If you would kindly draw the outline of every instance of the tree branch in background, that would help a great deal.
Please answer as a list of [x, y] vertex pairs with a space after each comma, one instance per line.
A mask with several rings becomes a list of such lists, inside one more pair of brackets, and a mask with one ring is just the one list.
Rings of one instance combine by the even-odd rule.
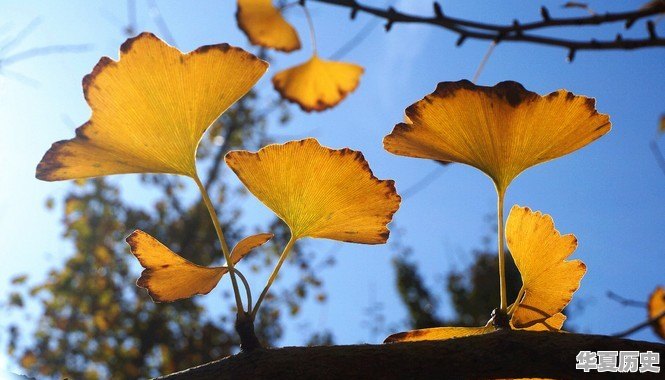
[[619, 338], [623, 338], [633, 334], [647, 327], [651, 326], [656, 323], [663, 318], [665, 318], [665, 310], [663, 312], [653, 318], [652, 318], [623, 331], [612, 335], [613, 336]]
[[40, 19], [34, 19], [26, 26], [7, 41], [0, 46], [0, 74], [8, 74], [19, 80], [29, 84], [37, 84], [34, 80], [29, 77], [19, 73], [5, 69], [10, 65], [33, 58], [47, 55], [65, 53], [76, 53], [86, 51], [90, 49], [90, 45], [74, 45], [70, 44], [54, 45], [45, 46], [33, 48], [7, 55], [4, 55], [12, 50], [15, 46], [19, 45], [22, 41], [35, 31], [40, 22]]
[[665, 158], [659, 148], [656, 140], [655, 139], [651, 141], [650, 141], [649, 145], [660, 168], [662, 171], [664, 175], [665, 173]]
[[619, 303], [624, 306], [628, 306], [642, 308], [646, 309], [647, 308], [647, 304], [646, 302], [629, 299], [626, 298], [617, 294], [612, 291], [608, 291], [607, 293], [607, 297], [614, 301], [618, 302]]
[[[160, 378], [165, 380], [188, 379], [268, 378], [273, 379], [307, 378], [328, 379], [351, 378], [355, 379], [370, 378], [390, 379], [397, 378], [411, 379], [442, 378], [522, 378], [535, 377], [558, 378], [602, 378], [608, 374], [595, 372], [586, 373], [575, 368], [577, 354], [581, 351], [615, 350], [665, 353], [665, 345], [594, 335], [503, 330], [483, 335], [449, 340], [416, 342], [376, 345], [362, 345], [315, 347], [291, 347], [276, 349], [262, 349], [247, 353], [243, 353]], [[661, 374], [641, 373], [640, 378], [656, 378]]]
[[316, 2], [345, 7], [351, 9], [351, 18], [354, 19], [358, 12], [368, 13], [386, 20], [385, 28], [388, 32], [395, 23], [407, 23], [426, 24], [440, 27], [458, 34], [459, 38], [457, 43], [459, 47], [467, 38], [501, 42], [505, 41], [522, 42], [565, 48], [569, 50], [568, 59], [572, 61], [577, 50], [627, 50], [651, 47], [665, 47], [665, 39], [658, 36], [655, 31], [655, 23], [649, 19], [646, 24], [647, 37], [635, 39], [625, 39], [620, 33], [614, 40], [598, 40], [591, 38], [587, 40], [575, 40], [552, 37], [532, 33], [546, 29], [567, 26], [596, 26], [604, 24], [622, 22], [629, 28], [638, 20], [665, 13], [665, 4], [656, 4], [647, 8], [633, 11], [613, 13], [597, 14], [581, 17], [559, 18], [551, 17], [546, 7], [541, 8], [541, 21], [526, 23], [521, 23], [515, 19], [511, 25], [502, 25], [485, 23], [446, 16], [438, 2], [433, 2], [433, 15], [428, 17], [410, 14], [398, 11], [391, 6], [386, 9], [365, 5], [353, 0], [311, 0]]

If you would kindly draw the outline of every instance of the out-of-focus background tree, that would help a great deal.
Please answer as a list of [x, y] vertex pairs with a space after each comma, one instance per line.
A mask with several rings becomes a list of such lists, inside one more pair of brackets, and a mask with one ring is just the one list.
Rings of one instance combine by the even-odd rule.
[[[163, 240], [193, 262], [215, 262], [220, 251], [210, 217], [200, 199], [188, 203], [182, 179], [174, 176], [144, 175], [140, 185], [156, 195], [150, 204], [132, 205], [123, 200], [121, 187], [104, 179], [76, 181], [61, 199], [48, 199], [48, 207], [53, 208], [56, 202], [62, 202], [63, 238], [72, 242], [75, 249], [72, 255], [32, 286], [24, 286], [29, 277], [23, 275], [13, 278], [15, 288], [9, 295], [9, 307], [22, 308], [29, 302], [41, 304], [40, 316], [29, 344], [21, 345], [20, 326], [9, 324], [8, 351], [30, 375], [62, 378], [134, 378], [155, 376], [186, 368], [228, 355], [237, 350], [238, 339], [226, 320], [234, 315], [231, 309], [212, 315], [195, 299], [163, 304], [153, 303], [143, 290], [135, 286], [136, 271], [129, 270], [135, 259], [128, 254], [124, 240], [128, 230], [142, 229]], [[254, 95], [250, 94], [237, 103], [216, 122], [199, 150], [199, 160], [209, 168], [205, 184], [214, 197], [232, 244], [247, 233], [233, 221], [243, 212], [227, 202], [230, 193], [240, 191], [227, 185], [219, 169], [224, 154], [232, 149], [256, 149], [266, 143], [265, 118], [255, 110]], [[301, 277], [286, 292], [292, 296], [275, 298], [262, 309], [257, 322], [257, 334], [261, 340], [273, 345], [281, 335], [280, 310], [285, 309], [296, 315], [301, 300], [321, 285], [300, 247], [294, 253]], [[277, 256], [288, 235], [275, 220], [278, 234], [267, 250]], [[256, 271], [276, 258], [269, 255], [260, 260], [250, 260]]]
[[[69, 138], [89, 114], [81, 95], [80, 80], [103, 54], [116, 58], [118, 45], [127, 37], [148, 29], [186, 51], [205, 44], [228, 42], [248, 49], [272, 61], [269, 75], [301, 61], [309, 52], [305, 20], [296, 6], [285, 12], [301, 33], [305, 53], [269, 55], [250, 46], [235, 25], [233, 1], [196, 3], [132, 0], [109, 3], [78, 0], [60, 4], [32, 1], [1, 4], [0, 45], [0, 179], [0, 256], [0, 292], [3, 296], [0, 341], [7, 355], [0, 355], [0, 372], [8, 361], [10, 370], [48, 378], [133, 378], [154, 376], [193, 366], [237, 351], [229, 284], [225, 281], [210, 295], [170, 304], [155, 304], [134, 283], [140, 271], [123, 240], [135, 228], [143, 229], [195, 263], [208, 264], [222, 261], [208, 214], [191, 186], [177, 177], [152, 175], [52, 184], [38, 183], [33, 176], [36, 163], [52, 141]], [[490, 181], [461, 165], [443, 166], [390, 156], [381, 149], [381, 138], [402, 118], [404, 108], [433, 90], [437, 82], [472, 77], [487, 51], [488, 42], [470, 41], [455, 49], [458, 37], [426, 25], [394, 25], [387, 35], [378, 20], [360, 14], [355, 22], [349, 21], [347, 10], [311, 3], [320, 52], [362, 64], [367, 69], [358, 90], [334, 110], [309, 115], [278, 100], [267, 79], [219, 119], [204, 138], [199, 154], [200, 168], [232, 243], [253, 232], [277, 231], [274, 241], [241, 263], [255, 291], [260, 288], [287, 235], [286, 228], [241, 188], [222, 163], [228, 149], [257, 149], [269, 142], [316, 136], [324, 145], [362, 149], [379, 178], [395, 178], [404, 200], [388, 247], [344, 246], [326, 241], [299, 245], [272, 298], [262, 307], [256, 332], [269, 345], [380, 342], [389, 332], [447, 324], [483, 325], [498, 302], [496, 255], [489, 240], [477, 249], [488, 223], [481, 217], [494, 207]], [[660, 49], [631, 52], [578, 52], [575, 64], [564, 63], [568, 51], [529, 45], [497, 45], [478, 82], [487, 85], [510, 78], [541, 94], [562, 87], [597, 98], [599, 111], [611, 114], [615, 130], [599, 143], [520, 178], [511, 189], [507, 203], [521, 203], [553, 214], [562, 232], [574, 232], [582, 242], [578, 255], [590, 268], [577, 299], [584, 308], [569, 313], [577, 330], [609, 334], [644, 320], [646, 311], [624, 308], [605, 297], [607, 289], [644, 301], [651, 290], [662, 281], [664, 235], [659, 227], [665, 211], [664, 178], [648, 147], [663, 109], [665, 54]], [[446, 2], [445, 13], [496, 22], [538, 18], [540, 4], [493, 2]], [[378, 1], [376, 5], [430, 15], [432, 4], [428, 1]], [[640, 8], [642, 1], [619, 4], [591, 3], [590, 9], [617, 11]], [[12, 63], [9, 49], [42, 47], [54, 47]], [[553, 15], [584, 15], [589, 9], [561, 9], [562, 2], [549, 1]], [[519, 287], [518, 272], [509, 266], [509, 291], [514, 296]], [[597, 31], [599, 37], [613, 36], [617, 27], [605, 26]], [[638, 23], [626, 35], [644, 36], [644, 25]], [[635, 337], [657, 340], [647, 329]], [[578, 37], [577, 31], [570, 27], [565, 36]], [[38, 17], [42, 24], [23, 29]], [[621, 318], [602, 318], [609, 312]], [[662, 22], [655, 27], [663, 35]]]

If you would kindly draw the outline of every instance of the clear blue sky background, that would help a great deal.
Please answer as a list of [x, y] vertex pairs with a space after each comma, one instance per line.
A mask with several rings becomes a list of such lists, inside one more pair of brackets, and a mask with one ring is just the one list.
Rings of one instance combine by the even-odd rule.
[[[665, 49], [656, 49], [627, 52], [579, 52], [573, 65], [565, 62], [565, 50], [522, 44], [501, 44], [495, 51], [477, 83], [491, 85], [503, 80], [517, 80], [531, 90], [544, 94], [562, 88], [596, 98], [599, 111], [610, 114], [614, 130], [591, 146], [559, 160], [529, 170], [514, 182], [507, 196], [507, 208], [516, 203], [552, 214], [560, 231], [575, 233], [581, 243], [575, 256], [587, 262], [588, 272], [575, 298], [586, 303], [584, 310], [576, 311], [573, 322], [579, 330], [604, 334], [616, 332], [644, 320], [646, 311], [622, 307], [604, 296], [609, 289], [629, 298], [644, 300], [657, 284], [665, 285], [665, 230], [662, 223], [665, 215], [665, 180], [648, 148], [660, 116], [665, 110]], [[61, 43], [92, 44], [89, 52], [36, 58], [6, 68], [32, 78], [36, 86], [0, 74], [0, 270], [0, 294], [5, 294], [12, 274], [27, 272], [38, 278], [72, 251], [68, 243], [62, 240], [58, 213], [44, 210], [44, 199], [64, 195], [69, 183], [44, 183], [34, 179], [34, 167], [53, 141], [73, 137], [73, 128], [88, 119], [89, 111], [83, 99], [80, 82], [103, 54], [117, 59], [117, 49], [125, 38], [120, 30], [126, 18], [125, 2], [77, 1], [62, 2], [28, 1], [0, 3], [0, 38], [11, 35], [37, 17], [42, 21], [37, 30], [15, 50]], [[435, 168], [433, 163], [390, 155], [382, 149], [381, 140], [403, 116], [404, 108], [432, 91], [438, 82], [471, 78], [488, 46], [488, 42], [467, 41], [460, 49], [454, 46], [457, 35], [430, 26], [396, 25], [389, 34], [379, 27], [344, 59], [364, 65], [366, 72], [357, 91], [334, 110], [318, 114], [303, 114], [294, 106], [294, 118], [287, 128], [272, 128], [278, 142], [314, 135], [325, 145], [363, 150], [378, 178], [395, 178], [399, 192], [405, 190]], [[414, 257], [429, 284], [439, 284], [445, 272], [469, 264], [472, 249], [482, 247], [482, 238], [490, 230], [484, 217], [495, 210], [495, 194], [489, 180], [477, 170], [461, 165], [450, 165], [429, 187], [404, 201], [394, 220], [401, 230], [400, 241], [414, 248]], [[392, 253], [386, 246], [345, 245], [337, 252], [337, 265], [323, 274], [330, 297], [324, 306], [306, 303], [302, 316], [288, 323], [282, 345], [303, 344], [301, 330], [331, 329], [338, 343], [379, 342], [384, 336], [373, 336], [363, 323], [369, 319], [363, 312], [370, 302], [381, 302], [388, 328], [401, 328], [406, 314], [397, 297], [391, 263]], [[235, 1], [157, 1], [180, 49], [191, 50], [201, 45], [223, 42], [253, 50], [235, 24]], [[540, 1], [445, 1], [445, 11], [451, 15], [508, 24], [514, 17], [525, 21], [538, 19]], [[345, 9], [311, 3], [321, 55], [331, 55], [371, 18], [362, 14], [352, 23]], [[305, 48], [291, 55], [277, 54], [275, 62], [257, 88], [267, 97], [276, 96], [269, 81], [274, 72], [309, 58], [310, 46], [305, 20], [297, 6], [287, 14], [300, 32]], [[245, 203], [245, 222], [251, 225], [264, 223], [271, 214], [252, 198]], [[139, 29], [159, 33], [143, 0], [137, 0]], [[403, 0], [396, 3], [398, 9], [424, 14], [431, 13], [431, 1]], [[642, 1], [610, 2], [595, 1], [590, 5], [599, 11], [638, 7]], [[134, 203], [143, 200], [132, 179], [116, 178], [126, 184], [126, 197]], [[584, 11], [559, 9], [563, 1], [546, 1], [554, 15], [581, 15]], [[612, 38], [621, 25], [592, 29], [596, 38]], [[326, 253], [334, 243], [327, 241], [311, 241], [311, 248]], [[645, 36], [643, 23], [638, 25], [627, 36]], [[644, 330], [634, 338], [656, 340], [650, 331]], [[262, 287], [265, 277], [252, 278], [255, 290]], [[443, 291], [443, 315], [452, 313]], [[568, 37], [580, 36], [577, 31], [568, 30]], [[294, 273], [286, 266], [283, 276]], [[665, 34], [662, 22], [658, 32]]]

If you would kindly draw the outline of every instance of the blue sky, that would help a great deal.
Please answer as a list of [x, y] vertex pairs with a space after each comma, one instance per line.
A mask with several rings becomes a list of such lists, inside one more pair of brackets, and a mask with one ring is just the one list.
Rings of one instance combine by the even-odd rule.
[[[573, 65], [566, 62], [565, 50], [524, 44], [500, 44], [494, 52], [477, 83], [491, 85], [504, 80], [516, 80], [532, 91], [546, 93], [562, 88], [596, 98], [599, 111], [610, 115], [614, 130], [595, 143], [571, 155], [527, 171], [514, 182], [507, 195], [506, 207], [517, 203], [551, 214], [562, 233], [575, 233], [581, 243], [574, 257], [584, 260], [589, 269], [575, 298], [586, 302], [586, 309], [576, 312], [573, 321], [579, 330], [603, 334], [613, 333], [644, 320], [645, 310], [625, 308], [605, 298], [609, 289], [629, 298], [644, 300], [656, 285], [665, 285], [665, 234], [661, 223], [665, 214], [665, 180], [648, 148], [660, 116], [665, 110], [665, 50], [655, 49], [630, 52], [579, 52]], [[37, 17], [41, 20], [39, 28], [16, 49], [64, 43], [92, 44], [86, 53], [56, 55], [28, 60], [8, 68], [36, 80], [36, 86], [0, 75], [0, 230], [0, 295], [6, 292], [11, 275], [28, 271], [38, 278], [68, 255], [72, 247], [60, 237], [59, 213], [44, 210], [45, 198], [62, 196], [70, 184], [38, 182], [34, 177], [34, 167], [52, 142], [73, 136], [73, 129], [90, 116], [82, 96], [80, 82], [103, 54], [117, 59], [117, 49], [124, 39], [120, 25], [126, 18], [125, 2], [75, 1], [65, 3], [36, 1], [1, 2], [0, 38], [17, 31]], [[456, 35], [430, 26], [395, 25], [389, 34], [379, 27], [344, 59], [366, 67], [359, 89], [337, 108], [318, 114], [304, 114], [293, 106], [294, 120], [286, 127], [271, 127], [277, 141], [313, 136], [330, 147], [349, 147], [363, 151], [378, 178], [395, 178], [398, 191], [406, 190], [437, 166], [426, 161], [393, 156], [382, 149], [381, 140], [403, 116], [404, 108], [433, 91], [438, 82], [471, 78], [488, 47], [488, 42], [468, 41], [460, 48], [455, 48]], [[414, 256], [429, 284], [436, 284], [448, 270], [465, 266], [489, 229], [484, 217], [495, 210], [495, 194], [490, 182], [482, 173], [464, 165], [450, 165], [428, 188], [405, 200], [395, 218], [401, 243], [414, 247]], [[363, 312], [370, 302], [381, 302], [388, 326], [401, 327], [406, 314], [397, 297], [391, 263], [392, 253], [387, 247], [344, 244], [337, 254], [337, 265], [323, 274], [330, 297], [326, 305], [306, 304], [302, 316], [288, 324], [282, 345], [303, 344], [299, 329], [331, 329], [338, 343], [379, 342], [384, 336], [373, 336], [363, 324]], [[195, 2], [157, 1], [181, 50], [191, 50], [201, 45], [223, 42], [253, 50], [236, 26], [234, 1], [205, 1]], [[352, 23], [345, 9], [311, 3], [320, 55], [332, 54], [371, 18], [362, 14]], [[514, 19], [537, 20], [540, 2], [506, 1], [446, 1], [444, 10], [450, 15], [507, 23]], [[276, 96], [269, 81], [275, 72], [309, 58], [310, 45], [303, 13], [295, 6], [287, 15], [302, 35], [304, 49], [291, 55], [277, 53], [268, 74], [258, 83], [258, 90], [268, 98]], [[253, 226], [265, 223], [270, 214], [257, 200], [246, 200], [244, 221]], [[139, 0], [138, 29], [160, 33], [147, 12], [146, 1]], [[431, 12], [431, 1], [397, 1], [396, 8], [424, 14]], [[640, 1], [605, 4], [597, 1], [590, 4], [598, 10], [619, 10], [628, 5], [639, 7]], [[142, 195], [136, 192], [131, 178], [116, 178], [127, 185], [125, 195], [131, 202], [142, 202]], [[595, 37], [613, 38], [621, 25], [591, 29]], [[560, 10], [558, 1], [548, 1], [552, 14], [578, 15], [581, 10]], [[326, 253], [335, 242], [311, 241], [310, 248]], [[646, 329], [633, 337], [641, 339], [657, 339]], [[626, 35], [645, 35], [641, 23]], [[265, 277], [251, 279], [256, 291], [264, 284]], [[450, 316], [450, 308], [444, 301], [442, 314]], [[565, 30], [566, 36], [579, 36], [579, 31]], [[281, 274], [286, 277], [293, 272], [286, 266]]]

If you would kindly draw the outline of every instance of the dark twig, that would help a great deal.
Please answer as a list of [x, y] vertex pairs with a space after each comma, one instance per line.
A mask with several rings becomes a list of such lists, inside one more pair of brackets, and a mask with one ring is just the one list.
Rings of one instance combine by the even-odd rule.
[[157, 26], [163, 38], [170, 44], [174, 46], [178, 46], [177, 45], [176, 41], [172, 34], [168, 25], [163, 17], [161, 12], [155, 0], [147, 0], [149, 8], [149, 13], [151, 17]]
[[[8, 70], [7, 67], [18, 62], [36, 57], [54, 54], [63, 53], [83, 52], [89, 49], [90, 45], [52, 45], [33, 48], [3, 56], [0, 55], [0, 74], [13, 78], [31, 86], [35, 86], [39, 83], [31, 78], [15, 71]], [[40, 23], [39, 19], [35, 19], [26, 26], [10, 39], [0, 46], [0, 54], [8, 54], [13, 48], [19, 44], [33, 32]]]
[[636, 332], [641, 330], [647, 327], [651, 326], [659, 321], [663, 318], [665, 318], [665, 310], [655, 317], [645, 321], [630, 328], [626, 330], [612, 335], [614, 337], [619, 338], [623, 338], [633, 334]]
[[[336, 60], [341, 58], [348, 54], [352, 50], [362, 43], [371, 33], [379, 24], [379, 18], [373, 18], [364, 25], [359, 32], [358, 32], [336, 51], [330, 56], [331, 59]], [[394, 3], [394, 0], [387, 2], [387, 6], [391, 7]], [[352, 19], [356, 18], [355, 17], [352, 12]]]
[[491, 24], [445, 16], [442, 11], [435, 11], [433, 16], [428, 17], [409, 14], [398, 11], [391, 7], [385, 9], [361, 4], [354, 0], [311, 0], [318, 2], [350, 8], [356, 12], [364, 12], [387, 20], [386, 28], [390, 29], [395, 23], [417, 23], [437, 26], [459, 34], [458, 46], [466, 38], [496, 41], [524, 42], [565, 48], [570, 51], [587, 50], [626, 50], [650, 47], [665, 47], [665, 39], [654, 35], [641, 39], [618, 39], [597, 41], [593, 39], [587, 40], [570, 40], [528, 33], [527, 31], [538, 31], [549, 28], [567, 26], [594, 26], [607, 23], [632, 21], [656, 15], [665, 12], [665, 5], [640, 10], [569, 18], [553, 18], [545, 8], [541, 9], [542, 21], [527, 23], [514, 22], [508, 25]]
[[10, 40], [0, 47], [0, 53], [10, 50], [14, 46], [18, 44], [32, 33], [41, 22], [39, 19], [34, 19], [21, 30], [12, 38]]
[[0, 66], [8, 66], [17, 62], [35, 57], [60, 53], [67, 53], [82, 52], [87, 50], [91, 47], [88, 45], [51, 45], [53, 46], [48, 46], [33, 48], [14, 54], [4, 58], [0, 58]]
[[127, 0], [127, 17], [128, 19], [127, 24], [124, 29], [125, 34], [129, 36], [134, 36], [137, 32], [137, 23], [136, 4], [136, 0]]
[[447, 166], [437, 166], [436, 168], [416, 182], [401, 193], [402, 199], [406, 199], [411, 197], [415, 195], [419, 192], [423, 190], [439, 177], [443, 173]]
[[646, 309], [647, 305], [647, 303], [646, 302], [629, 299], [628, 299], [617, 294], [611, 291], [607, 291], [607, 297], [614, 301], [615, 301], [624, 306], [626, 306], [642, 308]]
[[659, 166], [663, 173], [664, 175], [665, 173], [665, 158], [660, 150], [656, 140], [655, 139], [650, 142], [650, 147]]
[[6, 77], [14, 79], [22, 83], [31, 87], [36, 88], [39, 86], [39, 82], [34, 79], [30, 77], [15, 71], [4, 68], [2, 68], [1, 74]]

